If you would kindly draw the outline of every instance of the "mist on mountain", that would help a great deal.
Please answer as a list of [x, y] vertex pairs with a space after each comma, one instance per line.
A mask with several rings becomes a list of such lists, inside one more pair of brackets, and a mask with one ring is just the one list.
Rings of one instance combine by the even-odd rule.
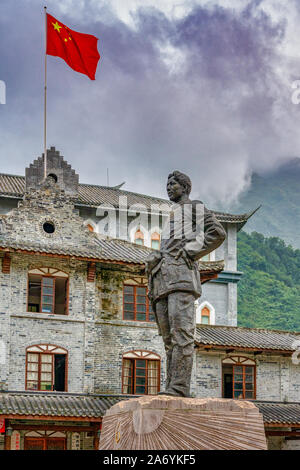
[[232, 208], [231, 212], [238, 213], [249, 212], [261, 205], [260, 209], [250, 218], [243, 229], [250, 234], [253, 230], [269, 237], [274, 236], [283, 239], [287, 245], [291, 245], [295, 248], [300, 248], [300, 158], [296, 157], [284, 161], [271, 172], [263, 174], [253, 173], [251, 177], [251, 183], [246, 191], [241, 193], [238, 201]]

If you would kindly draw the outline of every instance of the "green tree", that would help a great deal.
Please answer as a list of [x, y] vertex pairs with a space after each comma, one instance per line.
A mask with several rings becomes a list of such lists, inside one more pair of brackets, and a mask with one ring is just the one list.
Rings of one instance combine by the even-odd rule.
[[248, 234], [242, 230], [238, 235], [238, 269], [244, 273], [238, 285], [238, 326], [300, 331], [300, 250], [287, 246], [284, 241], [277, 237], [266, 238], [262, 234], [255, 232]]

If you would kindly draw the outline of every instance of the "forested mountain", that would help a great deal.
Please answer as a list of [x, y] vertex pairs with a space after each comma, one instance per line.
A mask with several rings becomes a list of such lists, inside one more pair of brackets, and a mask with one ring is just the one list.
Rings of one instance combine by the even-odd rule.
[[300, 331], [300, 250], [286, 245], [284, 241], [277, 237], [265, 238], [262, 234], [255, 232], [251, 234], [241, 231], [238, 235], [238, 269], [245, 273], [238, 285], [238, 326]]
[[268, 236], [274, 236], [283, 239], [286, 243], [291, 245], [296, 248], [300, 248], [300, 158], [289, 159], [275, 171], [266, 175], [253, 174], [249, 189], [240, 195], [239, 204], [232, 208], [232, 212], [242, 213], [252, 210], [262, 204], [262, 206], [246, 224], [245, 229], [248, 233], [254, 230]]

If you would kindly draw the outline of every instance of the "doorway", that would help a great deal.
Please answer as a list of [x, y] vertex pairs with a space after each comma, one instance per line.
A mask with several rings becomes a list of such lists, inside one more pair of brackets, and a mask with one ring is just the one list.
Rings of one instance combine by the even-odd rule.
[[24, 442], [24, 450], [66, 450], [66, 438], [58, 437], [26, 437], [25, 435]]

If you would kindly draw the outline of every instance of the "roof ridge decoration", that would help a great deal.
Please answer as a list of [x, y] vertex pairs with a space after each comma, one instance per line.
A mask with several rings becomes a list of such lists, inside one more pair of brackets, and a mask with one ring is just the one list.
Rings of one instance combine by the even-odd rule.
[[[78, 192], [79, 177], [64, 158], [53, 146], [49, 149], [47, 149], [47, 176], [51, 175], [58, 184], [60, 188], [64, 190], [66, 194], [75, 197], [77, 196]], [[25, 186], [26, 190], [31, 189], [37, 189], [44, 179], [45, 178], [44, 171], [44, 154], [40, 157], [39, 157], [25, 169]]]

